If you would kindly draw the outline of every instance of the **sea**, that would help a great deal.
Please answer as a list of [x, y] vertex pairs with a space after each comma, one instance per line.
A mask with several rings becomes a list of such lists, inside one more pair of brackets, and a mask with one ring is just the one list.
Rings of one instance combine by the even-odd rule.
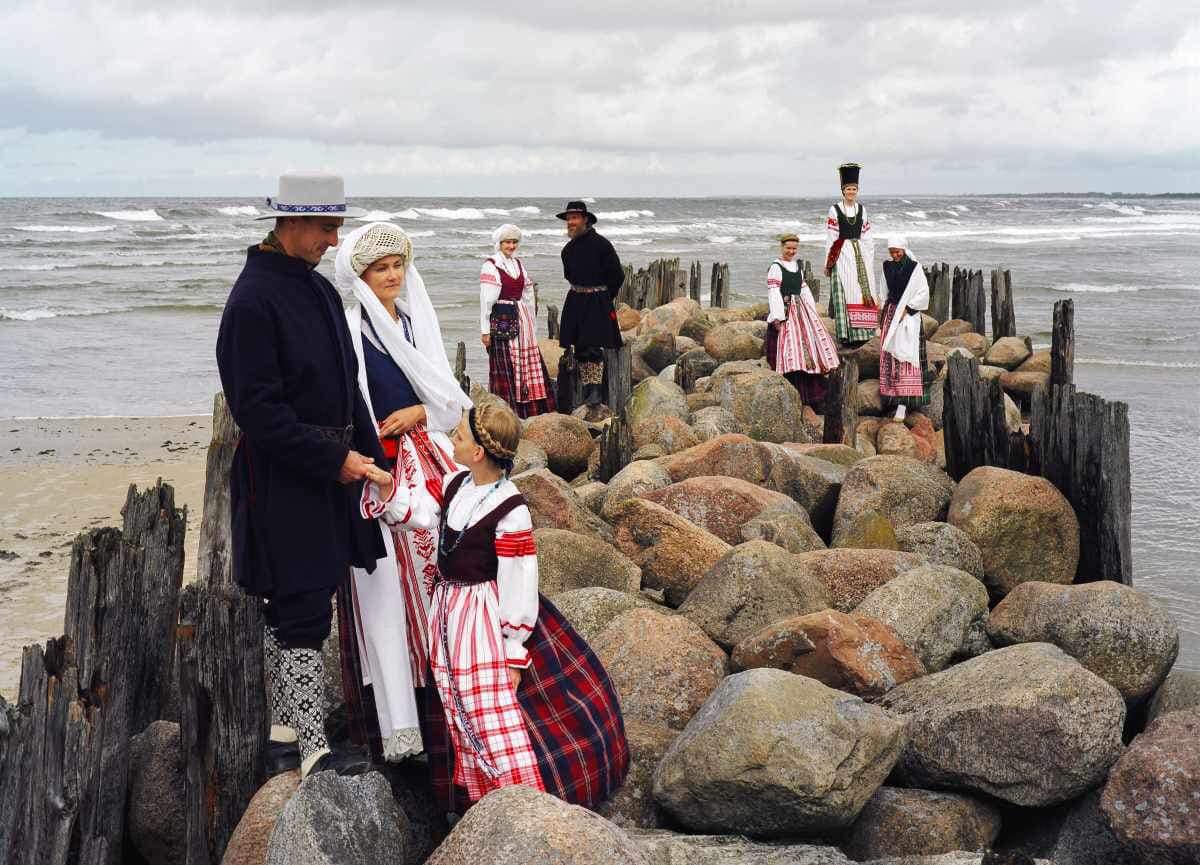
[[[1079, 195], [910, 196], [863, 199], [881, 262], [889, 235], [904, 234], [917, 260], [984, 269], [1010, 268], [1019, 330], [1039, 346], [1049, 345], [1053, 303], [1067, 297], [1075, 300], [1077, 385], [1130, 407], [1135, 585], [1161, 599], [1177, 618], [1184, 636], [1179, 667], [1200, 670], [1200, 274], [1200, 196]], [[261, 239], [270, 223], [254, 220], [262, 202], [246, 199], [132, 198], [0, 199], [0, 418], [207, 414], [219, 385], [213, 350], [222, 307], [249, 245]], [[565, 291], [559, 258], [565, 230], [555, 214], [563, 202], [549, 199], [385, 198], [356, 200], [372, 220], [388, 219], [404, 227], [414, 241], [415, 261], [437, 308], [450, 357], [458, 340], [467, 342], [470, 376], [486, 382], [486, 362], [478, 337], [478, 271], [496, 225], [513, 221], [525, 231], [520, 254], [538, 286], [541, 303], [560, 303]], [[623, 260], [638, 267], [663, 256], [702, 262], [706, 282], [713, 262], [729, 264], [735, 304], [764, 300], [765, 274], [781, 231], [799, 233], [802, 258], [820, 260], [829, 198], [598, 199], [591, 202], [601, 232], [612, 240]], [[332, 253], [320, 268], [332, 275]]]

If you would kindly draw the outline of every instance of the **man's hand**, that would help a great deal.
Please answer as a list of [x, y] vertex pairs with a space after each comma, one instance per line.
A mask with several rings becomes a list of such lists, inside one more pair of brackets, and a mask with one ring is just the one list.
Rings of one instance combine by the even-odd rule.
[[366, 457], [354, 450], [350, 450], [345, 459], [338, 476], [338, 481], [343, 484], [349, 484], [363, 479], [367, 477], [369, 469], [373, 466], [374, 462], [372, 458]]
[[486, 348], [490, 348], [491, 338], [490, 333], [481, 334], [481, 341], [482, 345]]
[[426, 412], [423, 405], [416, 405], [407, 408], [396, 410], [381, 422], [379, 426], [379, 432], [381, 436], [394, 436], [404, 434], [418, 425], [426, 422]]
[[520, 682], [522, 670], [508, 666], [507, 671], [509, 681], [514, 692], [517, 690]]

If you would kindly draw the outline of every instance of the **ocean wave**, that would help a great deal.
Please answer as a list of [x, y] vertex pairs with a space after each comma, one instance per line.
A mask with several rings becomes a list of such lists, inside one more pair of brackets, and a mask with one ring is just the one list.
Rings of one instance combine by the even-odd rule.
[[1163, 292], [1181, 291], [1190, 292], [1200, 292], [1200, 285], [1183, 284], [1169, 285], [1145, 285], [1111, 284], [1104, 285], [1080, 283], [1067, 283], [1062, 285], [1052, 286], [1052, 290], [1067, 293], [1099, 293], [1103, 294], [1126, 293], [1133, 293], [1146, 291]]
[[392, 214], [393, 218], [413, 220], [420, 218], [420, 214], [412, 209], [405, 209]]
[[602, 232], [605, 236], [634, 236], [647, 234], [658, 235], [676, 235], [682, 231], [684, 227], [677, 225], [657, 225], [653, 226], [606, 226]]
[[1170, 369], [1200, 369], [1200, 363], [1181, 361], [1160, 361], [1096, 358], [1076, 358], [1075, 363], [1086, 365], [1128, 367], [1140, 367]]
[[482, 212], [486, 215], [499, 216], [507, 216], [513, 212], [508, 209], [498, 208], [483, 208]]
[[99, 307], [86, 309], [52, 308], [41, 307], [24, 310], [12, 310], [0, 307], [0, 320], [28, 322], [61, 317], [93, 317], [144, 311], [157, 312], [184, 312], [188, 313], [207, 312], [220, 312], [224, 305], [212, 304], [185, 304], [169, 303], [167, 304], [153, 304], [117, 307]]
[[950, 208], [961, 213], [969, 212], [970, 208], [964, 205], [954, 205]]
[[383, 222], [390, 221], [395, 215], [389, 212], [380, 210], [372, 210], [357, 218], [361, 222]]
[[582, 201], [587, 204], [594, 204], [597, 200], [593, 197], [583, 197]]
[[71, 265], [65, 265], [51, 264], [47, 264], [10, 265], [0, 269], [1, 270], [10, 270], [30, 272], [50, 271]]
[[114, 230], [116, 226], [109, 225], [99, 226], [72, 226], [50, 225], [20, 225], [14, 226], [15, 230], [27, 232], [42, 233], [98, 233]]
[[619, 238], [614, 241], [615, 245], [630, 246], [640, 246], [649, 244], [653, 242], [653, 240], [649, 238]]
[[714, 235], [706, 238], [710, 243], [717, 244], [727, 244], [735, 242], [736, 238], [733, 236], [724, 236]]
[[601, 212], [597, 212], [596, 216], [600, 219], [618, 221], [623, 220], [636, 219], [642, 217], [654, 217], [654, 212], [649, 210], [622, 210], [624, 211]]
[[406, 232], [410, 238], [418, 238], [433, 237], [437, 233], [432, 230], [422, 230], [418, 231], [412, 231]]
[[541, 213], [541, 210], [538, 206], [521, 206], [513, 209], [513, 213], [518, 213], [530, 215], [535, 215]]
[[228, 216], [260, 216], [258, 208], [248, 205], [245, 206], [228, 206], [215, 208], [216, 212]]
[[1104, 202], [1095, 206], [1095, 209], [1109, 210], [1123, 215], [1132, 216], [1139, 216], [1145, 213], [1145, 208], [1135, 205], [1127, 205], [1111, 202]]
[[926, 211], [920, 210], [916, 210], [912, 211], [904, 211], [905, 215], [918, 219], [927, 219], [928, 215]]
[[[441, 219], [472, 220], [486, 219], [488, 215], [485, 211], [478, 208], [465, 207], [461, 208], [414, 208], [415, 212], [420, 215]], [[400, 213], [395, 215], [405, 219]]]
[[93, 214], [120, 221], [135, 222], [148, 222], [161, 221], [163, 218], [153, 209], [137, 210], [99, 211], [92, 211]]

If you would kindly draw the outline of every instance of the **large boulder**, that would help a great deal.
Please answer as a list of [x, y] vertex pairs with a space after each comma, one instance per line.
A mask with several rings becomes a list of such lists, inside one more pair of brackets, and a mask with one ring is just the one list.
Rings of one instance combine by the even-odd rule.
[[537, 548], [539, 590], [547, 596], [591, 586], [611, 589], [623, 592], [639, 592], [641, 584], [641, 569], [610, 544], [598, 538], [562, 529], [545, 528], [535, 530], [534, 537]]
[[186, 830], [185, 812], [187, 783], [180, 742], [180, 728], [177, 723], [159, 720], [154, 722], [130, 740], [128, 755], [129, 776], [126, 809], [129, 840], [149, 865], [171, 865], [185, 860]]
[[634, 448], [638, 449], [650, 444], [659, 444], [668, 455], [699, 444], [701, 440], [691, 427], [677, 417], [671, 416], [658, 416], [643, 421], [631, 430], [631, 436]]
[[1046, 349], [1043, 349], [1034, 351], [1017, 367], [1016, 371], [1021, 372], [1034, 372], [1048, 374], [1052, 372], [1052, 356], [1050, 350]]
[[548, 455], [541, 447], [524, 438], [519, 441], [516, 456], [511, 474], [515, 475], [527, 471], [549, 467]]
[[860, 381], [870, 379], [878, 379], [880, 372], [880, 360], [881, 356], [880, 337], [873, 336], [867, 342], [854, 348], [844, 349], [839, 350], [839, 354], [843, 361], [854, 360], [858, 367]]
[[940, 338], [946, 338], [975, 332], [974, 325], [969, 321], [962, 319], [949, 319], [941, 324], [929, 338], [932, 341], [940, 341]]
[[837, 847], [814, 844], [779, 842], [757, 842], [738, 835], [695, 835], [664, 831], [633, 831], [629, 833], [646, 853], [652, 865], [853, 865]]
[[565, 351], [557, 339], [541, 338], [537, 342], [542, 359], [546, 366], [548, 372], [551, 377], [557, 377], [559, 365]]
[[1101, 797], [1101, 809], [1122, 846], [1140, 862], [1182, 865], [1200, 863], [1200, 709], [1189, 709], [1170, 713], [1152, 722], [1141, 735], [1137, 736], [1112, 768]]
[[883, 412], [883, 404], [880, 389], [880, 381], [876, 378], [868, 378], [858, 381], [856, 393], [856, 410], [860, 416], [870, 416], [879, 417]]
[[592, 643], [592, 648], [613, 680], [624, 717], [681, 730], [725, 677], [728, 665], [725, 653], [709, 639], [699, 627], [683, 617], [647, 609], [634, 609], [618, 615]]
[[988, 594], [982, 582], [966, 572], [943, 565], [928, 564], [902, 574], [876, 589], [857, 606], [856, 613], [884, 622], [918, 655], [928, 672], [943, 671], [955, 658], [970, 654], [966, 649], [983, 628], [988, 612]]
[[700, 310], [689, 317], [680, 330], [679, 334], [692, 339], [702, 345], [708, 332], [722, 322], [710, 314], [710, 310]]
[[567, 591], [553, 596], [552, 602], [572, 625], [589, 643], [593, 642], [616, 617], [629, 610], [643, 608], [662, 610], [659, 606], [641, 595], [600, 587], [587, 587]]
[[986, 364], [1011, 371], [1017, 369], [1032, 353], [1031, 344], [1028, 337], [1009, 336], [999, 338], [990, 346], [985, 355]]
[[675, 383], [679, 385], [686, 391], [691, 391], [696, 381], [701, 378], [709, 376], [716, 370], [718, 363], [702, 348], [697, 347], [682, 353], [675, 362]]
[[669, 332], [659, 331], [654, 331], [637, 337], [630, 348], [632, 352], [641, 356], [645, 361], [655, 372], [659, 372], [675, 362], [679, 354], [676, 345], [675, 335]]
[[732, 654], [732, 668], [738, 670], [766, 667], [781, 669], [819, 681], [833, 688], [867, 699], [878, 698], [896, 685], [925, 674], [926, 670], [914, 652], [886, 625], [874, 619], [856, 615], [852, 616], [829, 609], [818, 612], [779, 620], [738, 643]]
[[876, 448], [877, 454], [915, 458], [919, 458], [921, 453], [917, 437], [912, 434], [904, 423], [892, 420], [881, 424], [876, 436]]
[[919, 523], [942, 519], [945, 515], [954, 490], [954, 484], [946, 474], [936, 467], [910, 457], [880, 455], [861, 460], [850, 467], [844, 476], [833, 521], [833, 545], [839, 545], [840, 536], [852, 530], [856, 522], [870, 511], [886, 517], [897, 531]]
[[864, 458], [862, 454], [854, 448], [844, 444], [828, 443], [789, 443], [788, 448], [798, 453], [849, 467], [860, 461]]
[[698, 409], [693, 412], [691, 427], [699, 442], [704, 442], [723, 435], [741, 432], [740, 424], [731, 412], [717, 404]]
[[558, 413], [549, 413], [536, 416], [524, 422], [522, 438], [539, 447], [546, 455], [550, 471], [569, 481], [585, 470], [594, 445], [594, 440], [586, 424], [580, 418]]
[[1001, 598], [1021, 583], [1035, 581], [1069, 584], [1074, 580], [1079, 557], [1079, 524], [1071, 505], [1052, 483], [1044, 478], [1001, 468], [987, 466], [973, 469], [959, 483], [950, 501], [947, 521], [964, 531], [979, 548], [983, 558], [986, 581], [993, 595]]
[[897, 686], [881, 699], [882, 705], [907, 721], [909, 742], [897, 768], [905, 785], [980, 792], [1020, 806], [1043, 807], [1069, 800], [1098, 785], [1121, 752], [1125, 704], [1118, 691], [1051, 644], [1029, 643], [995, 650], [942, 671]]
[[319, 772], [307, 777], [280, 813], [271, 834], [264, 865], [372, 865], [379, 862], [407, 862], [408, 825], [406, 817], [395, 801], [390, 787], [382, 775], [374, 772], [355, 777], [344, 777], [332, 772]]
[[[741, 543], [741, 526], [768, 509], [790, 510], [808, 520], [807, 513], [787, 495], [764, 488], [743, 480], [726, 476], [697, 476], [642, 494], [643, 498], [661, 505], [731, 544]], [[660, 466], [654, 466], [660, 471], [666, 472]]]
[[1147, 721], [1153, 720], [1168, 713], [1200, 706], [1200, 672], [1174, 669], [1168, 675], [1156, 692], [1147, 710]]
[[890, 787], [881, 787], [870, 799], [847, 834], [843, 847], [854, 860], [863, 861], [886, 857], [935, 855], [957, 851], [982, 851], [989, 848], [998, 836], [1001, 826], [1001, 813], [994, 805], [973, 797], [952, 793]]
[[[299, 770], [294, 770], [271, 777], [254, 795], [230, 837], [221, 861], [221, 865], [260, 865], [264, 862], [274, 826], [287, 803], [300, 787]], [[186, 859], [181, 858], [171, 861], [180, 863]]]
[[735, 417], [742, 432], [755, 440], [774, 442], [806, 442], [810, 439], [803, 423], [803, 403], [797, 390], [784, 376], [769, 369], [760, 369], [745, 373], [721, 377], [715, 389], [721, 401], [721, 405]]
[[605, 519], [612, 520], [619, 506], [629, 500], [668, 486], [672, 483], [671, 477], [662, 466], [652, 460], [635, 460], [626, 466], [610, 479], [600, 513]]
[[730, 545], [710, 533], [659, 505], [639, 498], [632, 498], [618, 505], [611, 513], [615, 546], [642, 569], [643, 587], [663, 590], [668, 603], [678, 607], [714, 563], [730, 549]]
[[879, 708], [808, 678], [773, 669], [753, 669], [727, 677], [704, 705], [661, 760], [654, 779], [654, 796], [672, 816], [691, 831], [745, 834], [752, 837], [784, 837], [837, 831], [851, 824], [893, 767], [904, 745], [903, 724]]
[[604, 802], [595, 809], [597, 813], [621, 827], [652, 829], [665, 825], [665, 817], [652, 791], [654, 770], [680, 732], [664, 725], [652, 724], [628, 718], [625, 722], [625, 731], [630, 755], [628, 772], [621, 786]]
[[931, 563], [946, 565], [969, 573], [982, 581], [984, 574], [982, 555], [979, 549], [961, 529], [944, 522], [933, 521], [913, 524], [897, 530], [896, 535], [898, 545], [901, 550], [926, 556]]
[[525, 497], [534, 528], [556, 528], [606, 538], [612, 536], [609, 527], [579, 499], [574, 490], [564, 481], [548, 469], [535, 469], [512, 477], [513, 483]]
[[715, 326], [705, 334], [703, 344], [705, 351], [719, 363], [741, 360], [752, 360], [763, 356], [764, 334], [753, 322], [729, 322]]
[[1138, 701], [1151, 696], [1165, 678], [1179, 651], [1179, 633], [1176, 623], [1161, 602], [1137, 590], [1110, 580], [1066, 586], [1042, 582], [1026, 582], [1014, 588], [992, 612], [986, 625], [990, 640], [997, 645], [1032, 642], [1051, 642], [1119, 690], [1127, 700]]
[[818, 532], [824, 535], [829, 530], [842, 482], [847, 470], [844, 466], [798, 453], [784, 445], [754, 441], [745, 435], [731, 434], [717, 437], [692, 448], [658, 460], [676, 482], [698, 476], [727, 475], [786, 494], [805, 508]]
[[999, 377], [1002, 389], [1021, 405], [1029, 406], [1034, 392], [1038, 387], [1049, 388], [1049, 373], [1012, 371], [1006, 372]]
[[644, 380], [635, 386], [629, 400], [626, 419], [631, 429], [637, 428], [639, 424], [652, 418], [664, 416], [674, 417], [686, 423], [690, 420], [690, 411], [684, 391], [676, 384], [653, 377]]
[[795, 512], [789, 507], [766, 509], [742, 525], [740, 532], [740, 542], [759, 540], [767, 541], [795, 554], [826, 548], [825, 543], [816, 532], [806, 511]]
[[798, 557], [769, 542], [759, 540], [744, 543], [731, 549], [715, 563], [695, 586], [679, 609], [680, 613], [699, 626], [716, 642], [727, 649], [779, 619], [826, 609], [829, 605], [828, 591], [823, 583], [801, 564]]
[[969, 352], [975, 357], [981, 359], [985, 356], [989, 343], [986, 337], [977, 333], [967, 333], [956, 336], [940, 337], [937, 333], [929, 342], [935, 342], [949, 349], [964, 349]]
[[839, 548], [813, 551], [798, 555], [801, 564], [821, 579], [829, 591], [830, 606], [842, 612], [851, 612], [873, 591], [897, 576], [927, 563], [925, 556], [889, 550]]
[[651, 865], [644, 853], [620, 828], [596, 814], [581, 807], [568, 804], [552, 795], [523, 786], [515, 785], [494, 790], [470, 808], [428, 860], [426, 865], [490, 865], [494, 863], [517, 863], [521, 865]]
[[696, 301], [681, 296], [667, 303], [643, 312], [642, 320], [637, 331], [639, 335], [655, 332], [664, 332], [679, 335], [684, 324], [694, 316], [701, 312], [701, 307]]

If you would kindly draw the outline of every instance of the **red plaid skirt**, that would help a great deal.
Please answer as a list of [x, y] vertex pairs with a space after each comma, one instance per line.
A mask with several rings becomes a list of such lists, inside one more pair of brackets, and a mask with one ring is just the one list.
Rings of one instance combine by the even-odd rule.
[[[526, 643], [532, 663], [523, 673], [517, 694], [545, 790], [567, 802], [593, 808], [609, 797], [623, 782], [628, 769], [629, 753], [618, 698], [607, 673], [586, 642], [544, 596], [539, 596], [540, 606], [535, 629]], [[454, 752], [437, 688], [426, 687], [422, 721], [422, 733], [429, 760], [435, 794], [444, 810], [462, 813], [469, 805], [465, 790], [454, 785]]]

